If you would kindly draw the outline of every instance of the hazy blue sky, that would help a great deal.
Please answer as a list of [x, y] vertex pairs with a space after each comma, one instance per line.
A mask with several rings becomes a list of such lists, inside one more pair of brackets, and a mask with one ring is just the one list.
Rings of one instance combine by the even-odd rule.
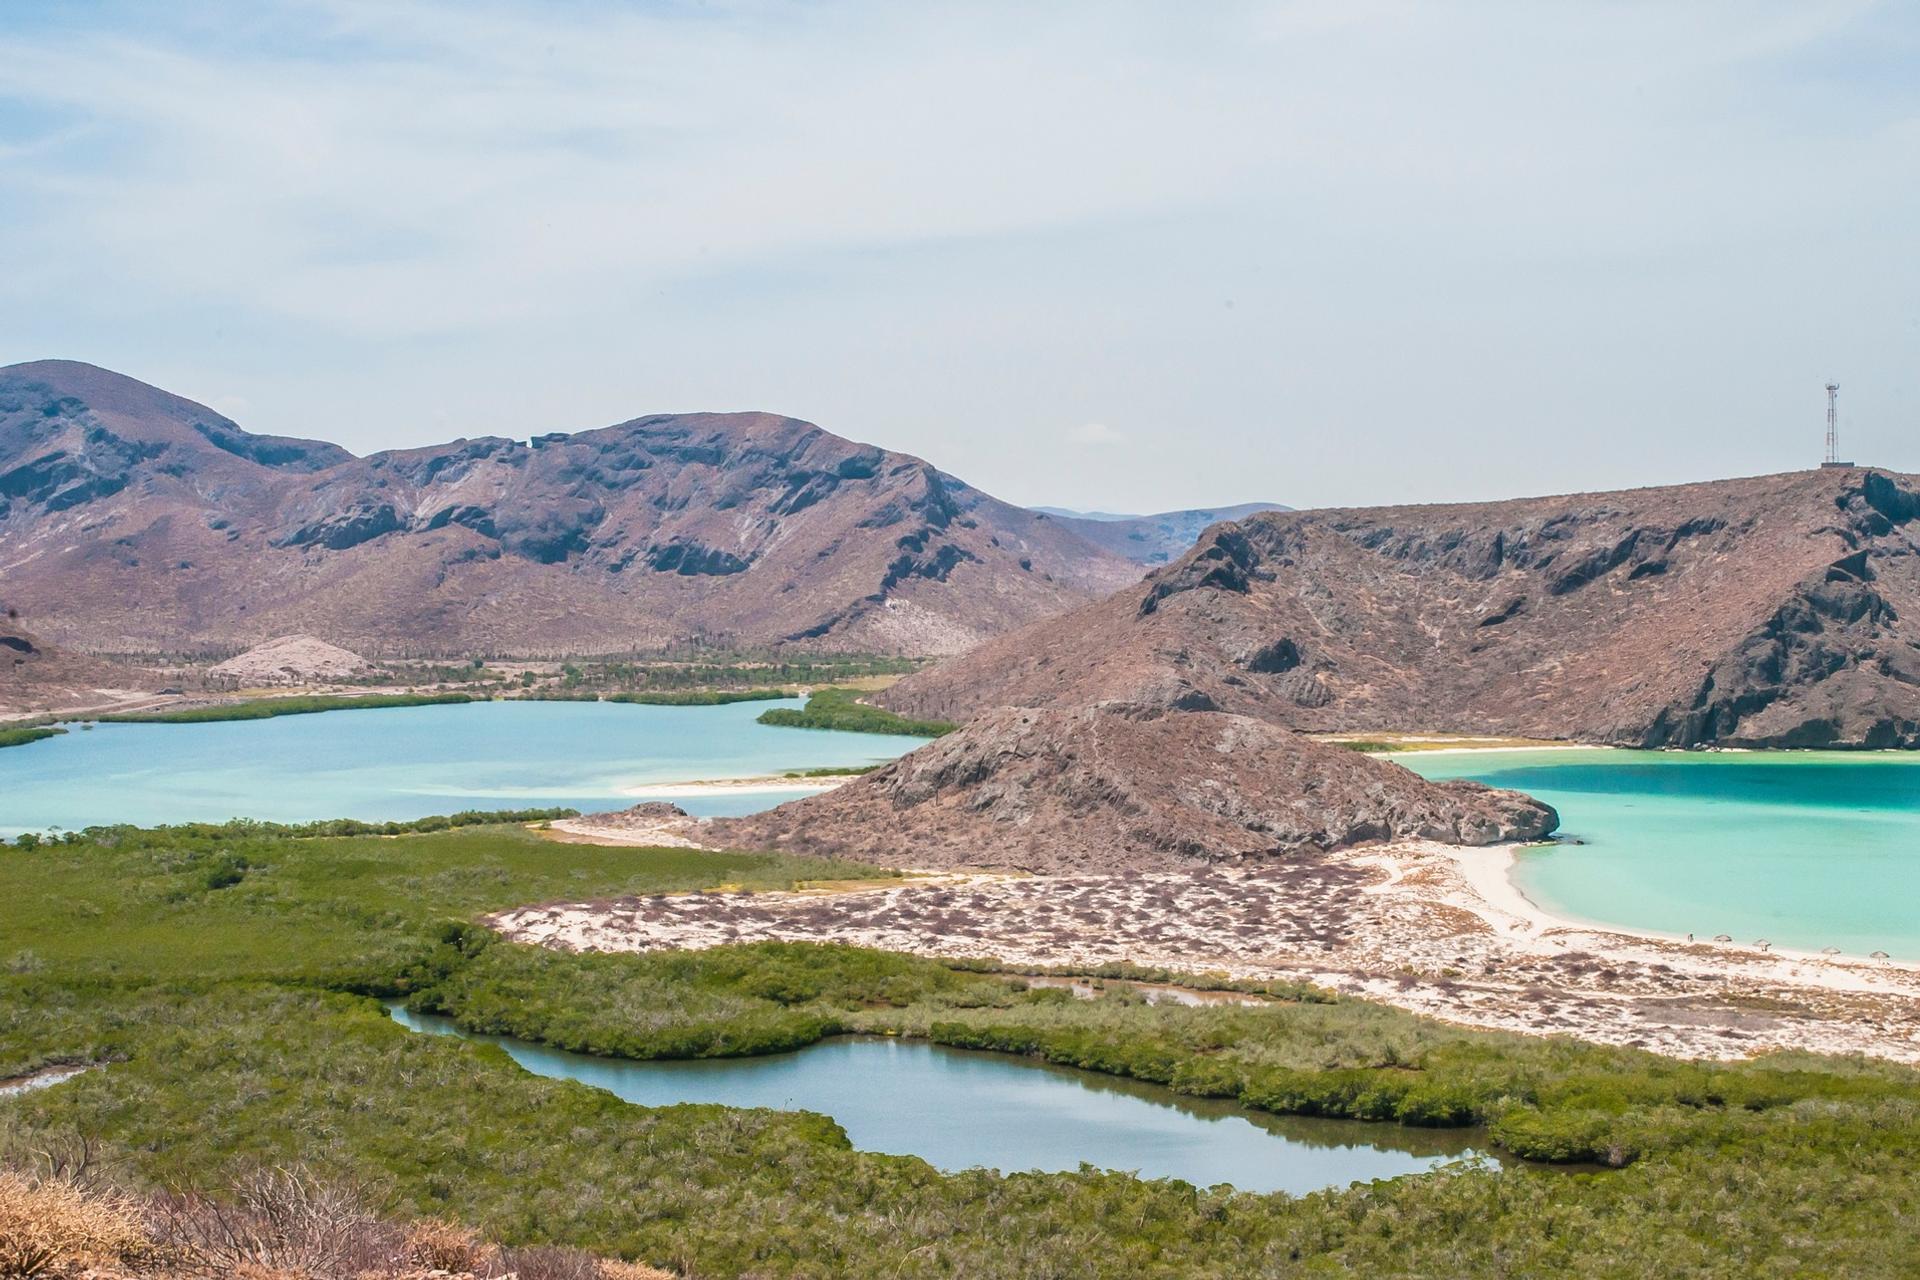
[[361, 452], [458, 436], [587, 428], [658, 410], [765, 408], [924, 457], [1010, 500], [1132, 510], [1265, 499], [1305, 505], [1474, 498], [1781, 470], [1818, 461], [1825, 380], [1840, 379], [1847, 453], [1920, 471], [1920, 9], [1861, 3], [1125, 3], [399, 3], [389, 0], [139, 4], [0, 0], [0, 363], [54, 355], [96, 361], [213, 404], [254, 430], [328, 437]]

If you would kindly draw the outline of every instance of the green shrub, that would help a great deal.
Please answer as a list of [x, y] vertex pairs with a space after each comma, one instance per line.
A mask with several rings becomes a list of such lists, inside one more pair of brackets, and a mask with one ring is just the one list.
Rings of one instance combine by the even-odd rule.
[[485, 699], [464, 693], [451, 692], [428, 694], [379, 694], [339, 697], [313, 695], [263, 699], [235, 703], [177, 709], [120, 713], [98, 717], [101, 722], [171, 724], [253, 720], [333, 711], [459, 704]]
[[63, 734], [65, 730], [58, 727], [39, 725], [35, 726], [20, 726], [0, 727], [0, 748], [22, 746]]
[[816, 690], [801, 709], [777, 708], [763, 713], [758, 719], [759, 723], [773, 726], [926, 737], [937, 737], [953, 731], [956, 726], [944, 721], [912, 720], [860, 701], [857, 690], [830, 687]]

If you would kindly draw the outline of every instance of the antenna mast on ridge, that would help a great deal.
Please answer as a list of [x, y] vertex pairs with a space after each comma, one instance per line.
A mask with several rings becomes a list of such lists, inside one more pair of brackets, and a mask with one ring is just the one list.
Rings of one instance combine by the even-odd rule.
[[1829, 382], [1825, 388], [1828, 400], [1824, 466], [1831, 467], [1839, 465], [1837, 446], [1837, 394], [1839, 387], [1838, 383]]

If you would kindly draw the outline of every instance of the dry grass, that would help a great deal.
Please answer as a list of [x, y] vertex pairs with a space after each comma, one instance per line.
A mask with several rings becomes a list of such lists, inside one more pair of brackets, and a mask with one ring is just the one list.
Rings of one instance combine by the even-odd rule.
[[401, 1251], [406, 1261], [429, 1270], [477, 1274], [490, 1270], [498, 1260], [499, 1250], [486, 1242], [470, 1227], [440, 1219], [428, 1219], [413, 1223], [406, 1229]]
[[88, 1191], [72, 1180], [58, 1178], [36, 1181], [17, 1173], [0, 1171], [0, 1277], [17, 1280], [75, 1275], [90, 1270], [144, 1262], [153, 1256], [152, 1244], [141, 1214], [128, 1199], [112, 1193]]
[[83, 1173], [64, 1171], [38, 1176], [0, 1169], [0, 1280], [368, 1280], [416, 1280], [426, 1276], [497, 1280], [675, 1280], [670, 1272], [561, 1247], [503, 1248], [462, 1224], [435, 1218], [397, 1225], [369, 1213], [354, 1190], [321, 1181], [300, 1170], [272, 1169], [242, 1178], [222, 1197], [169, 1193], [140, 1197], [90, 1184]]

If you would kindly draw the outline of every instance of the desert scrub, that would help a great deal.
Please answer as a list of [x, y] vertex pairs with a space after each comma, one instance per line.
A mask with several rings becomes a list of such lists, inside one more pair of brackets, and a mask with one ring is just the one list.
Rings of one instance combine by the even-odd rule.
[[[1342, 1274], [1429, 1276], [1774, 1274], [1900, 1276], [1920, 1253], [1920, 1079], [1891, 1064], [1784, 1054], [1736, 1064], [1682, 1063], [1633, 1050], [1466, 1030], [1353, 999], [1206, 1008], [1144, 1005], [1117, 983], [1098, 1001], [892, 953], [807, 944], [759, 944], [640, 956], [572, 956], [504, 943], [474, 923], [484, 913], [530, 901], [642, 895], [736, 882], [758, 889], [870, 870], [775, 857], [552, 844], [519, 827], [478, 826], [391, 838], [289, 836], [241, 826], [151, 831], [115, 827], [0, 855], [0, 937], [35, 960], [0, 976], [0, 1078], [59, 1062], [107, 1064], [54, 1087], [0, 1101], [0, 1161], [86, 1137], [142, 1185], [222, 1186], [257, 1169], [307, 1164], [318, 1178], [370, 1188], [383, 1218], [455, 1220], [505, 1247], [565, 1245], [665, 1264], [685, 1276], [1054, 1277], [1065, 1280]], [[1300, 1197], [1240, 1195], [1114, 1173], [941, 1174], [917, 1159], [857, 1153], [826, 1116], [705, 1106], [638, 1108], [602, 1091], [524, 1073], [498, 1048], [406, 1032], [371, 994], [435, 1002], [471, 1022], [606, 1052], [772, 1048], [833, 1028], [928, 1036], [1099, 1068], [1272, 1108], [1432, 1123], [1487, 1122], [1490, 1143], [1548, 1158], [1625, 1165], [1591, 1174], [1471, 1168]]]
[[251, 720], [334, 711], [458, 704], [481, 700], [470, 694], [450, 692], [429, 694], [377, 694], [339, 697], [321, 696], [294, 696], [179, 709], [121, 713], [97, 717], [101, 722], [177, 724]]
[[73, 1275], [81, 1272], [141, 1263], [155, 1252], [141, 1217], [128, 1198], [108, 1193], [88, 1194], [73, 1181], [57, 1177], [34, 1180], [19, 1172], [0, 1168], [0, 1276], [16, 1280]]
[[757, 721], [765, 725], [937, 738], [957, 727], [950, 722], [910, 719], [859, 701], [858, 691], [840, 688], [823, 688], [812, 693], [803, 709], [777, 708], [763, 713]]
[[[1625, 1169], [1589, 1174], [1474, 1168], [1300, 1197], [1237, 1195], [1115, 1174], [941, 1174], [916, 1159], [856, 1153], [827, 1117], [704, 1106], [636, 1108], [603, 1091], [523, 1073], [497, 1048], [405, 1032], [371, 999], [266, 984], [232, 983], [194, 990], [174, 984], [102, 985], [86, 994], [10, 991], [0, 1005], [0, 1044], [21, 1032], [45, 1043], [111, 1045], [118, 1062], [0, 1112], [0, 1151], [39, 1150], [74, 1132], [94, 1134], [120, 1167], [150, 1183], [216, 1185], [248, 1168], [304, 1162], [322, 1176], [378, 1188], [383, 1216], [455, 1218], [508, 1245], [565, 1244], [668, 1264], [685, 1275], [829, 1277], [1045, 1276], [1091, 1280], [1319, 1274], [1490, 1276], [1727, 1275], [1727, 1259], [1781, 1274], [1899, 1276], [1920, 1240], [1911, 1206], [1920, 1187], [1911, 1159], [1920, 1124], [1910, 1089], [1888, 1074], [1858, 1098], [1718, 1114], [1679, 1145], [1648, 1151]], [[1678, 1118], [1643, 1111], [1640, 1122], [1660, 1126]]]
[[667, 1271], [563, 1249], [504, 1249], [467, 1225], [436, 1217], [404, 1222], [381, 1219], [366, 1208], [358, 1189], [324, 1181], [296, 1166], [249, 1171], [214, 1195], [186, 1188], [142, 1192], [110, 1185], [101, 1171], [85, 1167], [60, 1173], [0, 1168], [0, 1275], [12, 1280], [97, 1275], [124, 1279], [181, 1280], [185, 1277], [353, 1276], [360, 1280], [416, 1280], [424, 1274], [468, 1276], [483, 1280], [672, 1280]]

